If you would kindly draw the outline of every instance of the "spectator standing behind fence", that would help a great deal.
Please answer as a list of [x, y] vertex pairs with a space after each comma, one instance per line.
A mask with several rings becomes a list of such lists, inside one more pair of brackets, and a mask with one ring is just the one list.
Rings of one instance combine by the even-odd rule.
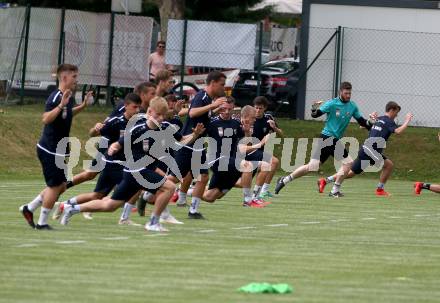
[[169, 69], [169, 67], [165, 62], [165, 41], [158, 41], [156, 47], [156, 51], [151, 54], [150, 55], [148, 59], [149, 73], [149, 77], [150, 81], [154, 81], [158, 72], [158, 71], [162, 70]]

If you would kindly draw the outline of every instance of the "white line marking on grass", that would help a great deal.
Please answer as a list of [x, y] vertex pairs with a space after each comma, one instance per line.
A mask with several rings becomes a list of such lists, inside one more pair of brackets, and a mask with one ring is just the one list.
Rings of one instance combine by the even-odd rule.
[[348, 219], [334, 219], [332, 220], [329, 221], [336, 223], [341, 222], [347, 222], [351, 220]]
[[100, 238], [103, 240], [126, 240], [130, 238], [128, 237], [108, 237], [104, 238]]
[[264, 226], [271, 227], [284, 227], [289, 225], [287, 224], [268, 224], [270, 225], [266, 225]]
[[157, 233], [153, 234], [148, 234], [145, 236], [153, 237], [162, 236], [166, 236], [169, 234], [165, 233]]
[[299, 222], [302, 224], [320, 224], [320, 222], [318, 221], [310, 221], [306, 222]]
[[396, 277], [396, 280], [403, 281], [414, 280], [412, 278], [404, 277]]
[[414, 217], [428, 217], [432, 215], [429, 214], [418, 214], [414, 215]]
[[38, 246], [38, 244], [26, 243], [25, 244], [21, 244], [16, 246], [16, 247], [25, 248], [30, 247], [34, 247]]
[[205, 230], [200, 230], [197, 232], [202, 233], [211, 233], [217, 231], [213, 229], [207, 229]]
[[399, 219], [403, 217], [398, 216], [390, 216], [387, 218], [394, 219]]
[[70, 241], [58, 241], [55, 243], [60, 244], [77, 244], [86, 243], [86, 241], [82, 240], [74, 240]]
[[368, 217], [364, 218], [361, 218], [361, 220], [376, 220], [376, 218], [372, 217]]
[[246, 226], [242, 227], [238, 227], [232, 228], [230, 229], [237, 230], [245, 230], [250, 229], [254, 229], [257, 227], [251, 226]]

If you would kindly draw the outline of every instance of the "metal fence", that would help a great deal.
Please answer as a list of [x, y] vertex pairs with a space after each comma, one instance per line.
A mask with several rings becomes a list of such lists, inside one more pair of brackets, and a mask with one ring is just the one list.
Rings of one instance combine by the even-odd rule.
[[[412, 125], [435, 127], [440, 127], [440, 86], [438, 82], [440, 75], [440, 59], [437, 51], [440, 47], [440, 34], [416, 32], [346, 28], [333, 29], [317, 28], [309, 28], [309, 40], [308, 63], [316, 59], [314, 66], [308, 71], [307, 76], [305, 107], [304, 115], [306, 119], [310, 118], [310, 106], [313, 101], [319, 99], [330, 99], [337, 95], [337, 87], [341, 81], [350, 81], [353, 85], [353, 98], [357, 103], [364, 115], [374, 111], [384, 113], [385, 105], [388, 101], [395, 101], [402, 106], [401, 120], [406, 113], [410, 112], [414, 114]], [[331, 37], [333, 33], [337, 33], [329, 44], [319, 56], [315, 56], [323, 47], [326, 40]]]

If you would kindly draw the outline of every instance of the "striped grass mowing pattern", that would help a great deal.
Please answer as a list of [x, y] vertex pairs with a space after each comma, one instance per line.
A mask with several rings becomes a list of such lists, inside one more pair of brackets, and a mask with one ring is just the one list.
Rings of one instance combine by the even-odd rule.
[[[92, 222], [76, 215], [66, 228], [52, 222], [56, 232], [37, 232], [28, 227], [17, 211], [19, 205], [31, 199], [41, 188], [42, 180], [8, 180], [0, 183], [0, 253], [0, 302], [437, 302], [440, 295], [438, 284], [440, 277], [440, 196], [427, 192], [417, 197], [412, 194], [412, 183], [392, 180], [386, 188], [394, 195], [388, 198], [374, 196], [375, 181], [366, 178], [348, 180], [343, 187], [345, 198], [335, 199], [316, 193], [314, 178], [302, 178], [290, 184], [264, 209], [250, 209], [241, 207], [241, 190], [234, 190], [223, 199], [213, 204], [203, 204], [201, 210], [208, 220], [194, 221], [186, 219], [186, 210], [171, 206], [172, 213], [186, 224], [179, 226], [169, 226], [171, 232], [163, 236], [145, 232], [142, 228], [117, 225], [120, 212], [111, 214], [95, 213]], [[235, 289], [250, 282], [289, 283], [295, 288], [294, 293], [286, 295], [250, 295], [238, 293]], [[63, 198], [93, 189], [93, 182], [72, 188]], [[132, 219], [139, 223], [145, 223], [146, 219], [133, 214]]]

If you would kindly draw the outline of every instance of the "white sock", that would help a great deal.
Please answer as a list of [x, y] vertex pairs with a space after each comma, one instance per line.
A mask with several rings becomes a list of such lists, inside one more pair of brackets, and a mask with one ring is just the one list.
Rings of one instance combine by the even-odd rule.
[[41, 206], [43, 201], [42, 198], [42, 197], [39, 193], [33, 200], [27, 204], [29, 211], [34, 212], [34, 210]]
[[72, 206], [72, 211], [71, 209], [72, 214], [76, 214], [81, 212], [81, 205], [77, 204], [73, 205]]
[[46, 207], [41, 207], [40, 216], [38, 221], [38, 225], [42, 226], [47, 224], [48, 219], [51, 209], [45, 208]]
[[243, 192], [244, 202], [247, 203], [251, 201], [252, 201], [252, 196], [250, 188], [242, 188]]
[[189, 212], [192, 213], [196, 213], [198, 212], [198, 208], [201, 202], [201, 199], [196, 197], [192, 197], [192, 200]]
[[65, 203], [69, 204], [73, 206], [78, 204], [77, 202], [77, 198], [75, 195], [75, 197], [68, 199]]
[[143, 195], [143, 199], [146, 201], [150, 201], [148, 200], [155, 194], [153, 194], [149, 192], [145, 191]]
[[330, 183], [335, 181], [335, 178], [332, 176], [330, 176], [325, 179], [327, 183]]
[[290, 175], [286, 176], [282, 179], [282, 180], [284, 184], [286, 184], [292, 181], [293, 181], [294, 177]]
[[254, 187], [252, 199], [253, 197], [253, 199], [258, 197], [260, 193], [261, 187], [262, 186], [256, 185]]
[[270, 184], [266, 183], [264, 183], [261, 190], [261, 193], [265, 193], [268, 192]]
[[162, 212], [161, 217], [162, 218], [166, 218], [170, 216], [171, 214], [167, 206]]
[[123, 210], [121, 215], [120, 220], [128, 220], [132, 210], [134, 206], [134, 205], [131, 204], [127, 202], [124, 205]]
[[342, 186], [338, 183], [334, 183], [333, 187], [331, 191], [331, 193], [334, 193], [332, 194], [339, 192], [340, 190], [340, 186]]
[[178, 195], [179, 195], [179, 199], [178, 199], [177, 203], [182, 204], [186, 203], [187, 193], [185, 192], [183, 192], [179, 190]]

